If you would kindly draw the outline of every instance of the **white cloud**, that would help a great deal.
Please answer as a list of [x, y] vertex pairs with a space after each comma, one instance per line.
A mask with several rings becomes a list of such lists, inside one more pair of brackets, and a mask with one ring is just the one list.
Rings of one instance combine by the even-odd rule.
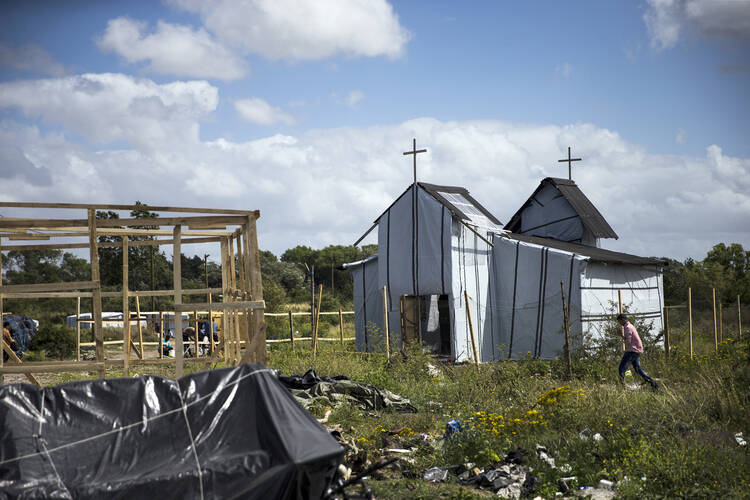
[[215, 110], [218, 103], [218, 90], [204, 81], [173, 82], [161, 85], [147, 79], [137, 79], [123, 74], [86, 74], [57, 79], [47, 79], [0, 83], [0, 108], [16, 108], [29, 118], [39, 118], [49, 123], [62, 125], [66, 129], [75, 132], [96, 143], [107, 144], [117, 141], [127, 141], [136, 148], [168, 149], [171, 143], [187, 145], [198, 142], [198, 120], [202, 119]]
[[[584, 158], [573, 166], [573, 178], [619, 234], [620, 241], [605, 241], [606, 247], [635, 254], [701, 258], [717, 241], [736, 241], [750, 249], [750, 159], [726, 155], [717, 144], [709, 147], [705, 156], [657, 155], [623, 139], [617, 132], [586, 123], [565, 126], [517, 124], [493, 120], [450, 121], [422, 118], [391, 125], [313, 130], [297, 135], [279, 134], [251, 141], [200, 140], [197, 131], [206, 114], [214, 109], [217, 99], [215, 88], [203, 82], [183, 82], [162, 86], [117, 75], [83, 75], [77, 78], [26, 82], [28, 94], [43, 102], [23, 105], [23, 112], [61, 125], [63, 132], [45, 133], [11, 119], [0, 121], [0, 152], [7, 161], [0, 172], [4, 185], [2, 198], [19, 200], [102, 201], [131, 204], [136, 199], [153, 204], [260, 209], [260, 245], [277, 253], [296, 245], [351, 244], [412, 180], [412, 162], [401, 153], [410, 149], [413, 136], [428, 153], [418, 157], [418, 179], [438, 184], [461, 185], [505, 223], [545, 176], [566, 177], [566, 165], [557, 162], [571, 145], [575, 156]], [[19, 86], [0, 85], [0, 105], [22, 101]], [[82, 143], [70, 130], [89, 138], [116, 140], [117, 151]], [[140, 99], [147, 102], [139, 107], [132, 104]]]
[[712, 36], [716, 35], [726, 37], [740, 39], [750, 39], [750, 2], [746, 0], [647, 0], [648, 8], [644, 14], [644, 18], [651, 40], [652, 47], [661, 50], [675, 46], [685, 28], [696, 29], [703, 35]]
[[0, 66], [13, 69], [21, 72], [49, 76], [61, 76], [65, 74], [66, 70], [64, 65], [54, 60], [51, 55], [40, 46], [33, 44], [27, 44], [19, 46], [13, 46], [4, 43], [0, 43]]
[[567, 61], [556, 67], [556, 72], [564, 78], [569, 78], [572, 73], [573, 70], [571, 66]]
[[261, 125], [271, 125], [277, 123], [283, 123], [288, 125], [292, 125], [296, 122], [293, 116], [283, 111], [278, 107], [272, 106], [264, 100], [260, 98], [249, 98], [236, 101], [234, 104], [237, 112], [245, 121]]
[[680, 128], [677, 132], [675, 136], [675, 142], [679, 144], [685, 144], [685, 143], [687, 139], [687, 133], [684, 129]]
[[100, 48], [116, 53], [132, 64], [149, 60], [147, 71], [184, 77], [230, 80], [244, 77], [248, 72], [246, 63], [230, 49], [214, 39], [205, 29], [194, 29], [188, 26], [172, 24], [159, 21], [153, 34], [145, 34], [147, 24], [124, 17], [109, 20], [106, 30], [97, 41]]
[[172, 4], [180, 8], [200, 14], [206, 27], [220, 39], [233, 45], [272, 59], [313, 60], [339, 55], [372, 57], [383, 55], [393, 59], [402, 56], [410, 36], [409, 32], [401, 26], [392, 6], [385, 0], [319, 0], [313, 1], [281, 0], [250, 0], [242, 2], [231, 0], [170, 0]]
[[353, 107], [365, 98], [365, 93], [359, 90], [351, 90], [344, 99], [344, 103], [349, 107]]

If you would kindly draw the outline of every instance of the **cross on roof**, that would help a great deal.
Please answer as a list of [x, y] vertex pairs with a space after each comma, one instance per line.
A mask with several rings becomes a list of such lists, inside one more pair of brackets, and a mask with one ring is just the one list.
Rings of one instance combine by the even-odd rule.
[[580, 161], [583, 159], [579, 158], [571, 158], [571, 149], [572, 148], [568, 147], [568, 157], [569, 158], [565, 159], [558, 160], [558, 162], [566, 162], [568, 163], [569, 173], [569, 180], [572, 180], [571, 164], [575, 161]]
[[414, 155], [414, 183], [416, 184], [417, 180], [416, 171], [416, 155], [419, 153], [424, 153], [428, 151], [426, 149], [416, 150], [416, 140], [414, 137], [413, 142], [413, 150], [411, 151], [404, 152], [403, 155]]

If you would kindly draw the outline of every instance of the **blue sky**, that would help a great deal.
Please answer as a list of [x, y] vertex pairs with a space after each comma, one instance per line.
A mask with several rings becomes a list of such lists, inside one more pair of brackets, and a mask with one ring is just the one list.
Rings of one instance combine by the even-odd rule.
[[[262, 209], [261, 245], [278, 253], [295, 245], [350, 244], [411, 180], [411, 165], [400, 153], [409, 148], [413, 136], [430, 152], [421, 160], [420, 180], [463, 186], [505, 222], [544, 177], [568, 174], [558, 162], [569, 144], [584, 160], [573, 176], [622, 237], [604, 246], [631, 253], [702, 258], [713, 243], [736, 241], [750, 248], [750, 24], [750, 0], [549, 1], [517, 2], [253, 1], [248, 2], [172, 0], [165, 2], [25, 2], [2, 6], [0, 33], [0, 174], [14, 189], [1, 195], [6, 199], [162, 203]], [[158, 187], [178, 175], [182, 181], [168, 193]], [[157, 186], [144, 185], [142, 174], [157, 179]]]

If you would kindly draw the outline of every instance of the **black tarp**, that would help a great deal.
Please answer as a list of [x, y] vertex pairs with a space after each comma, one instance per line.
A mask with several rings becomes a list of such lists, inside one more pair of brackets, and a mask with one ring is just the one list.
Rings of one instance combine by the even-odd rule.
[[309, 413], [300, 407], [271, 370], [257, 363], [190, 374], [177, 381], [157, 376], [79, 381], [45, 388], [24, 384], [0, 386], [0, 498], [191, 498], [228, 498], [269, 499], [321, 498], [345, 451]]

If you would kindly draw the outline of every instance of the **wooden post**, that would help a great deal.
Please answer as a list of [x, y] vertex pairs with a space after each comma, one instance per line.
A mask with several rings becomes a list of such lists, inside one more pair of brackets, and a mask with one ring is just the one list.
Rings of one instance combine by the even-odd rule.
[[741, 307], [740, 296], [738, 293], [737, 298], [737, 302], [738, 324], [738, 339], [742, 339], [742, 332], [741, 311]]
[[344, 343], [343, 324], [343, 313], [341, 308], [339, 308], [339, 328], [340, 340], [340, 344], [343, 348]]
[[102, 363], [98, 369], [99, 378], [104, 378], [106, 371], [104, 367], [105, 356], [103, 340], [102, 323], [101, 280], [100, 282], [98, 243], [96, 233], [96, 222], [95, 209], [89, 207], [88, 212], [89, 246], [90, 250], [91, 281], [97, 282], [98, 286], [93, 290], [92, 303], [93, 327], [96, 350], [96, 357], [98, 362]]
[[140, 306], [139, 302], [139, 298], [136, 294], [135, 300], [136, 298], [136, 307], [137, 321], [139, 337], [139, 347], [140, 351], [141, 359], [145, 359], [145, 354], [143, 342], [143, 333], [142, 328]]
[[198, 356], [200, 344], [199, 343], [199, 331], [198, 310], [194, 311], [193, 312], [195, 320], [195, 339], [194, 343], [195, 351], [195, 357], [197, 358]]
[[[0, 335], [0, 340], [2, 343], [2, 349], [0, 349], [0, 361], [1, 361], [3, 357], [2, 353], [3, 349], [8, 355], [10, 360], [12, 360], [17, 364], [22, 364], [21, 360], [10, 347], [5, 341], [2, 335]], [[28, 372], [24, 374], [29, 381], [38, 386], [41, 386], [41, 384], [32, 374]], [[0, 368], [3, 366], [1, 362], [0, 363]], [[4, 374], [0, 373], [1, 378]]]
[[[235, 237], [237, 252], [237, 285], [236, 287], [239, 291], [239, 300], [249, 300], [249, 292], [246, 274], [245, 270], [246, 264], [241, 234], [237, 233]], [[241, 348], [243, 339], [245, 342], [245, 354], [250, 348], [250, 341], [249, 326], [250, 324], [249, 311], [238, 311], [237, 315], [238, 321], [238, 363], [242, 356], [242, 352]]]
[[665, 324], [664, 335], [665, 333], [664, 339], [665, 357], [666, 361], [669, 361], [670, 349], [669, 325], [668, 312], [669, 308], [665, 306], [664, 309]]
[[[210, 351], [211, 355], [214, 355], [216, 347], [214, 338], [213, 325], [214, 324], [213, 319], [213, 314], [211, 309], [209, 306], [208, 315], [208, 325], [210, 344]], [[212, 305], [212, 294], [208, 293], [208, 303]]]
[[[174, 226], [173, 233], [173, 278], [174, 304], [178, 305], [182, 304], [181, 258], [181, 249], [182, 227], [180, 224]], [[184, 352], [182, 330], [182, 315], [181, 311], [174, 311], [174, 315], [176, 374], [177, 379], [181, 378], [184, 374]]]
[[289, 324], [290, 340], [292, 351], [296, 350], [295, 349], [294, 342], [294, 335], [293, 318], [293, 314], [291, 310], [288, 313]]
[[312, 343], [313, 353], [314, 357], [317, 353], [317, 345], [319, 322], [320, 308], [322, 300], [322, 284], [319, 284], [318, 299], [314, 321], [315, 326], [313, 334]]
[[[618, 290], [618, 314], [622, 314], [623, 313], [622, 292], [619, 288]], [[622, 351], [625, 352], [624, 331], [624, 327], [620, 325], [620, 334], [622, 339]]]
[[[259, 301], [263, 299], [262, 275], [261, 271], [256, 220], [259, 214], [247, 216], [247, 222], [244, 227], [246, 268], [248, 283], [248, 289], [253, 301]], [[267, 360], [266, 339], [266, 328], [264, 328], [264, 309], [257, 309], [249, 312], [252, 321], [249, 333], [250, 346], [243, 361], [253, 361], [266, 364]]]
[[472, 346], [473, 353], [475, 365], [477, 369], [479, 363], [477, 349], [477, 342], [475, 336], [472, 319], [469, 300], [468, 291], [464, 290], [465, 301], [466, 307], [466, 312], [470, 330]]
[[165, 337], [164, 318], [163, 311], [160, 311], [159, 314], [160, 333], [159, 340], [159, 358], [163, 360], [163, 340]]
[[[129, 239], [127, 235], [122, 235], [122, 310], [123, 328], [122, 332], [123, 338], [123, 373], [124, 377], [129, 377], [130, 359], [131, 350], [130, 345], [131, 340], [130, 327], [129, 298]], [[141, 353], [143, 349], [141, 344]]]
[[689, 350], [690, 358], [693, 359], [693, 334], [692, 311], [692, 290], [690, 286], [688, 289], [688, 315], [689, 337]]
[[568, 309], [566, 305], [564, 287], [563, 281], [560, 282], [561, 290], [562, 302], [564, 325], [565, 343], [566, 360], [567, 362], [568, 374], [569, 380], [573, 378], [572, 366], [570, 349], [569, 334], [569, 320]]
[[[77, 297], [76, 314], [76, 329], [77, 347], [77, 351], [76, 360], [80, 362], [80, 341], [81, 337], [80, 320], [80, 310], [81, 296]], [[0, 303], [0, 311], [2, 307]]]
[[715, 353], [718, 353], [718, 337], [717, 320], [716, 301], [716, 297], [715, 288], [712, 288], [712, 295], [713, 317], [714, 337], [715, 349]]
[[390, 360], [390, 337], [389, 333], [388, 312], [388, 301], [387, 303], [388, 296], [387, 291], [387, 287], [388, 286], [384, 285], [382, 290], [383, 296], [383, 309], [384, 317], [385, 339], [385, 343], [387, 359]]
[[[220, 243], [221, 247], [221, 270], [222, 302], [229, 302], [229, 273], [228, 250], [228, 245], [227, 238], [222, 238]], [[226, 363], [230, 364], [230, 353], [227, 345], [228, 319], [227, 311], [221, 311], [222, 317], [222, 333], [219, 341], [220, 347], [219, 345], [220, 352], [222, 352]]]

